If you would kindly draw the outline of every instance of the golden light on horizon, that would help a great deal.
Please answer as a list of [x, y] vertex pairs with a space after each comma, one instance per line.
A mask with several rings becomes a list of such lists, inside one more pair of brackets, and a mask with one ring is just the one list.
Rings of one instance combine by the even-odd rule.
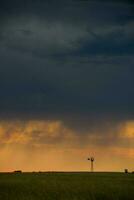
[[102, 171], [106, 170], [107, 171], [119, 171], [126, 167], [126, 162], [128, 163], [128, 167], [132, 169], [132, 163], [134, 164], [133, 158], [134, 156], [134, 147], [133, 149], [134, 142], [133, 138], [134, 122], [129, 120], [118, 127], [116, 134], [112, 132], [112, 126], [109, 134], [103, 133], [99, 133], [97, 128], [95, 132], [88, 132], [80, 134], [77, 133], [77, 130], [67, 127], [62, 121], [58, 120], [57, 121], [41, 120], [20, 121], [0, 121], [0, 137], [1, 141], [0, 154], [0, 162], [1, 164], [0, 171], [12, 171], [16, 169], [21, 169], [25, 171], [40, 171], [38, 170], [47, 171], [61, 171], [70, 171], [74, 170], [78, 171], [80, 170], [85, 171], [89, 170], [89, 165], [86, 160], [90, 153], [92, 155], [96, 158], [95, 165], [95, 170]]
[[134, 139], [134, 121], [128, 121], [130, 122], [126, 122], [125, 136], [129, 138], [130, 138]]

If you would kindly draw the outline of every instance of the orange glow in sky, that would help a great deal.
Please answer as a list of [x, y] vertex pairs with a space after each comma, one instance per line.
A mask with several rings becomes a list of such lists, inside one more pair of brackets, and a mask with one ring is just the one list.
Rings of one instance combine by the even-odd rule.
[[108, 135], [97, 132], [87, 132], [84, 134], [79, 134], [74, 130], [67, 127], [60, 121], [30, 120], [32, 121], [1, 121], [0, 124], [0, 167], [0, 171], [13, 171], [19, 169], [26, 171], [85, 171], [90, 170], [90, 163], [86, 160], [92, 154], [95, 158], [95, 171], [123, 171], [125, 167], [133, 171], [134, 161], [134, 121], [128, 121], [119, 126], [117, 133], [112, 134], [112, 129]]

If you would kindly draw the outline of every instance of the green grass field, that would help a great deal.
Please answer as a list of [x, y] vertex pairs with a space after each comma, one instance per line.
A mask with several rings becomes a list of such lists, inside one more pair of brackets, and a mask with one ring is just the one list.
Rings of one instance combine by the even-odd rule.
[[116, 173], [52, 173], [24, 173], [20, 174], [10, 173], [0, 173], [0, 200], [134, 200], [134, 174]]

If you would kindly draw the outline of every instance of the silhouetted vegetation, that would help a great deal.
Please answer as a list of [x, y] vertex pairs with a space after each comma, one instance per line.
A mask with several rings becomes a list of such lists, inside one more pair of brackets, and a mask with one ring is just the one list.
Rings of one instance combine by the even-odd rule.
[[22, 171], [21, 170], [18, 170], [14, 171], [14, 173], [22, 173]]
[[123, 170], [126, 172], [124, 173], [128, 173], [128, 169]]

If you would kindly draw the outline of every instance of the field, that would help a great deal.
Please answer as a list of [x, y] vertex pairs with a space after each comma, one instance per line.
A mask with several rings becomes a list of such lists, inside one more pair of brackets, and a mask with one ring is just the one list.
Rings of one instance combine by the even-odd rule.
[[5, 173], [0, 173], [0, 200], [134, 200], [134, 174], [116, 173], [59, 173], [50, 172], [46, 173]]

